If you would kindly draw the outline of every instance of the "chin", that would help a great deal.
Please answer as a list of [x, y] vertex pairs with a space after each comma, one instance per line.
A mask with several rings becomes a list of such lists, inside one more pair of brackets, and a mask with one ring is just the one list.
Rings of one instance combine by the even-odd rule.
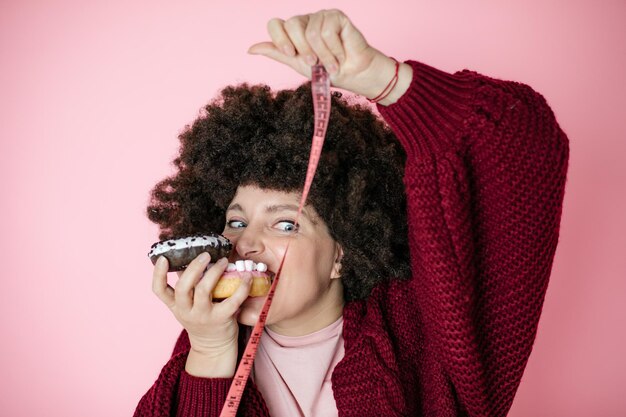
[[245, 300], [242, 304], [240, 308], [240, 312], [238, 318], [238, 322], [251, 327], [255, 325], [258, 319], [264, 303], [266, 298], [267, 297], [262, 296], [260, 297], [250, 297]]

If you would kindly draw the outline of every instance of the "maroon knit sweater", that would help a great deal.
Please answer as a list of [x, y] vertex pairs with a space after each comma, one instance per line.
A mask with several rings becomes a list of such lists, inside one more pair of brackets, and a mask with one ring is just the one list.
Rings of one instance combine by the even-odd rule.
[[[543, 97], [524, 84], [493, 79], [467, 70], [451, 75], [419, 62], [408, 61], [415, 71], [410, 88], [395, 105], [377, 107], [408, 153], [404, 180], [407, 196], [412, 279], [378, 285], [367, 300], [346, 303], [344, 313], [345, 357], [337, 365], [332, 375], [332, 388], [340, 416], [505, 416], [510, 408], [533, 345], [557, 243], [569, 154], [569, 143]], [[209, 379], [191, 376], [184, 371], [190, 341], [183, 330], [170, 359], [136, 409], [135, 416], [218, 416], [232, 379]], [[238, 416], [269, 416], [264, 400], [252, 382], [248, 381]]]

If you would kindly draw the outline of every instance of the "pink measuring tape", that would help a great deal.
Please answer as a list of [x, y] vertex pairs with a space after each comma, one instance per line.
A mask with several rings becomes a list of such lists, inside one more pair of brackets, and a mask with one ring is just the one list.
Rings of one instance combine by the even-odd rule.
[[[330, 82], [328, 74], [322, 65], [314, 65], [312, 69], [312, 92], [314, 107], [314, 131], [306, 177], [301, 199], [295, 220], [296, 224], [306, 201], [318, 163], [322, 148], [328, 124], [330, 112]], [[235, 417], [248, 379], [250, 374], [268, 313], [289, 247], [289, 241], [284, 255], [264, 304], [260, 313], [259, 318], [254, 327], [231, 385], [223, 408], [219, 417]]]

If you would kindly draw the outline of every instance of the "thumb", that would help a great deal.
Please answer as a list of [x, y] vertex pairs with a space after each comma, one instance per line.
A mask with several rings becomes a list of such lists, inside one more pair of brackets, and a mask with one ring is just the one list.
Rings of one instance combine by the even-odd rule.
[[248, 53], [254, 55], [262, 55], [275, 60], [284, 64], [291, 65], [293, 62], [293, 58], [286, 55], [280, 51], [278, 49], [272, 42], [263, 42], [252, 45], [248, 50]]
[[[281, 51], [271, 42], [262, 42], [250, 46], [247, 52], [253, 55], [262, 55], [288, 66], [305, 76], [310, 77], [310, 67], [301, 63], [296, 55], [292, 57], [285, 54]], [[307, 74], [307, 69], [309, 73]]]
[[247, 52], [250, 54], [256, 55], [257, 54], [266, 55], [270, 53], [277, 53], [278, 49], [276, 48], [272, 42], [260, 42], [250, 46]]

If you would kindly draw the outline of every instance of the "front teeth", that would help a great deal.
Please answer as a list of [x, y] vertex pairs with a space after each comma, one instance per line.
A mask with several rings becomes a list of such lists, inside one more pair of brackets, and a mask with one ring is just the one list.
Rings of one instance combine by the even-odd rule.
[[236, 268], [236, 270], [240, 272], [246, 271], [245, 270], [245, 263], [243, 260], [239, 260], [235, 262]]
[[245, 270], [247, 271], [251, 271], [253, 270], [254, 262], [251, 260], [245, 260], [244, 262]]
[[254, 271], [263, 272], [267, 271], [267, 265], [263, 263], [255, 263], [251, 260], [239, 260], [234, 263], [229, 263], [226, 269], [227, 272], [237, 271], [241, 272], [246, 271]]

